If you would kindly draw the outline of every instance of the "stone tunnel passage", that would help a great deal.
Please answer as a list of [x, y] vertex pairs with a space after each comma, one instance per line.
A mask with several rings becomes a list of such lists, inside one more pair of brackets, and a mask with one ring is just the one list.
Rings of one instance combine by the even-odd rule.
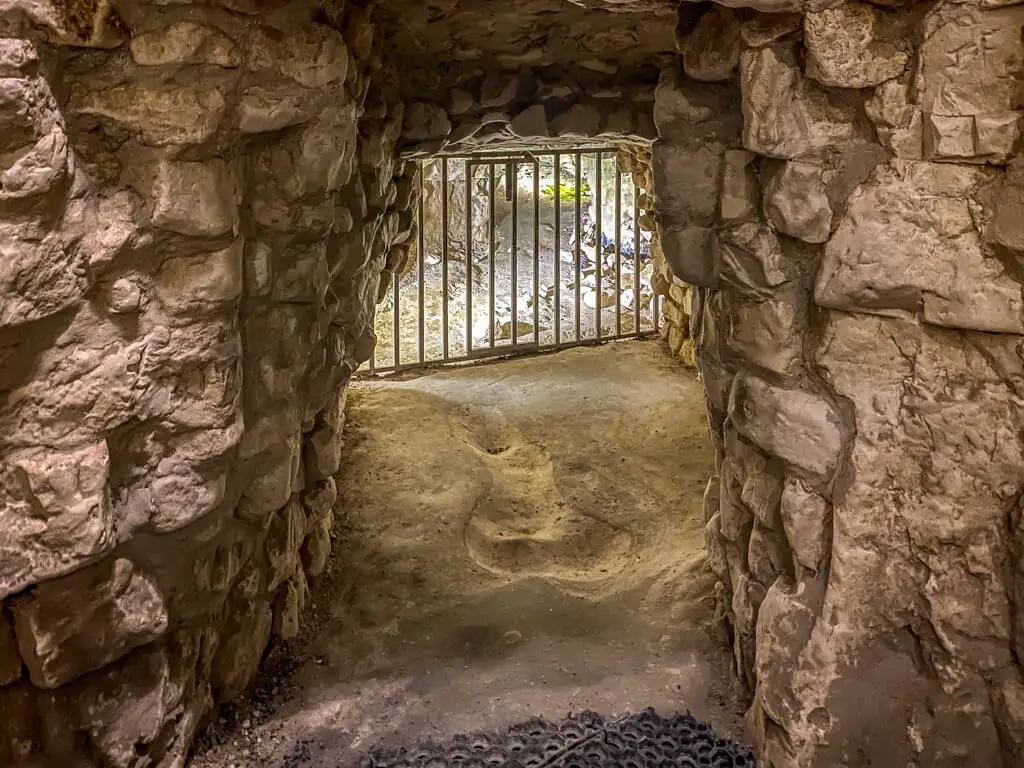
[[652, 706], [666, 714], [689, 708], [722, 736], [742, 739], [742, 704], [729, 673], [730, 655], [713, 631], [714, 578], [704, 559], [704, 488], [714, 466], [697, 376], [668, 357], [659, 341], [631, 341], [394, 380], [364, 382], [350, 387], [345, 459], [338, 476], [339, 518], [335, 552], [314, 610], [317, 620], [293, 662], [299, 666], [286, 680], [269, 682], [289, 691], [282, 701], [258, 701], [235, 712], [193, 761], [194, 768], [240, 765], [291, 766], [345, 765], [373, 746], [410, 746], [424, 738], [503, 727], [540, 715], [556, 718], [588, 708], [611, 716]]
[[1017, 768], [1024, 762], [1024, 315], [1023, 4], [1017, 0], [724, 0], [723, 4], [669, 0], [323, 0], [2, 0], [0, 11], [0, 766], [178, 767], [215, 706], [240, 696], [264, 662], [265, 649], [297, 637], [314, 581], [327, 563], [344, 439], [343, 403], [349, 380], [374, 351], [373, 315], [412, 238], [416, 156], [544, 138], [651, 144], [638, 166], [661, 254], [650, 285], [663, 299], [665, 333], [674, 355], [700, 370], [716, 469], [706, 492], [708, 556], [738, 675], [751, 696], [747, 722], [765, 768], [900, 767]]

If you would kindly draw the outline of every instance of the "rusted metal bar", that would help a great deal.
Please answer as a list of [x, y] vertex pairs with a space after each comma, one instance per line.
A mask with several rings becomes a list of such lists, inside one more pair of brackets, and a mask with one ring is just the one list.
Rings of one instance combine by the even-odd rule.
[[[441, 227], [442, 249], [441, 257], [442, 283], [442, 358], [449, 359], [449, 301], [450, 303], [448, 268], [449, 248], [448, 171], [448, 158], [442, 158], [441, 185], [441, 209], [442, 223]], [[423, 228], [422, 215], [421, 211], [421, 233]]]
[[511, 190], [512, 216], [511, 248], [510, 258], [511, 276], [511, 338], [513, 347], [518, 344], [518, 197], [518, 164], [510, 164], [506, 169], [512, 171], [510, 175], [506, 175], [506, 196], [510, 195], [509, 190]]
[[575, 280], [576, 284], [575, 297], [575, 339], [578, 343], [581, 339], [581, 305], [583, 272], [582, 267], [581, 242], [582, 207], [582, 153], [578, 151], [575, 155], [575, 244], [574, 252], [575, 262]]
[[621, 228], [622, 210], [622, 176], [621, 171], [616, 161], [615, 180], [615, 294], [616, 299], [615, 308], [615, 324], [617, 337], [622, 335], [622, 324], [621, 301], [622, 290], [621, 281], [622, 275], [621, 246], [622, 226]]
[[417, 276], [418, 280], [417, 291], [418, 306], [417, 325], [417, 359], [419, 364], [423, 364], [425, 360], [425, 271], [423, 219], [423, 176], [424, 166], [420, 163], [419, 174], [419, 191], [417, 209]]
[[634, 177], [633, 182], [633, 236], [634, 282], [634, 333], [640, 333], [641, 325], [640, 290], [641, 286], [640, 279], [640, 238], [639, 215], [639, 190]]
[[495, 233], [495, 198], [496, 176], [495, 164], [491, 164], [489, 168], [488, 187], [488, 206], [489, 252], [488, 262], [489, 266], [488, 281], [489, 286], [488, 301], [488, 347], [493, 349], [495, 342], [495, 253], [496, 246]]
[[399, 370], [401, 364], [400, 357], [400, 287], [397, 269], [392, 275], [393, 311], [393, 366], [395, 371]]
[[473, 266], [472, 231], [472, 171], [470, 162], [466, 160], [464, 174], [466, 187], [465, 196], [466, 225], [465, 242], [466, 297], [465, 320], [466, 352], [467, 356], [472, 354], [473, 346], [472, 329], [473, 325], [472, 308]]
[[602, 293], [603, 241], [602, 218], [602, 159], [602, 154], [599, 150], [596, 154], [595, 190], [595, 263], [595, 286], [596, 290], [595, 301], [595, 337], [600, 341], [602, 334], [602, 320], [603, 298]]
[[[533, 161], [533, 215], [534, 227], [533, 232], [534, 236], [533, 245], [533, 312], [534, 344], [538, 346], [540, 342], [539, 327], [540, 323], [539, 308], [540, 264], [539, 258], [540, 254], [539, 240], [540, 226], [540, 186], [539, 182], [540, 170], [540, 164], [538, 160]], [[558, 259], [557, 248], [555, 254], [556, 264]]]
[[553, 186], [554, 190], [553, 198], [555, 239], [554, 252], [553, 275], [554, 280], [553, 293], [553, 345], [558, 346], [561, 342], [561, 215], [561, 171], [560, 167], [561, 159], [560, 153], [556, 152], [554, 156]]

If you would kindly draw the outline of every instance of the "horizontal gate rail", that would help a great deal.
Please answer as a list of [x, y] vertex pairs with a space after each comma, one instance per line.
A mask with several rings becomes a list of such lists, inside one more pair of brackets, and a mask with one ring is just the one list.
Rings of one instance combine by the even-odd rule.
[[640, 226], [639, 190], [634, 180], [619, 169], [614, 146], [589, 146], [561, 149], [447, 154], [418, 161], [420, 190], [416, 212], [415, 262], [393, 275], [391, 289], [376, 315], [377, 347], [364, 372], [379, 375], [428, 367], [513, 357], [651, 335], [658, 332], [660, 305], [650, 286], [652, 265], [648, 239]]

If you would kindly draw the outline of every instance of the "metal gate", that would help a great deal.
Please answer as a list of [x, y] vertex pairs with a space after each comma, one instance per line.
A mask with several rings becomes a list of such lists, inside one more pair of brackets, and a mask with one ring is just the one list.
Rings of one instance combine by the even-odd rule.
[[583, 147], [569, 151], [527, 151], [454, 154], [421, 160], [416, 253], [403, 272], [395, 275], [390, 293], [378, 307], [375, 323], [377, 342], [374, 355], [364, 369], [372, 375], [443, 364], [520, 355], [646, 335], [658, 332], [658, 299], [651, 289], [650, 235], [639, 226], [639, 192], [632, 178], [618, 167], [615, 147]]

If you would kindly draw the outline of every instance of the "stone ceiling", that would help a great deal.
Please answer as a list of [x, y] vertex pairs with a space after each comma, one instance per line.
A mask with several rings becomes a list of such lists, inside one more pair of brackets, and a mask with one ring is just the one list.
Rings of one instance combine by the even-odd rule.
[[425, 3], [409, 3], [404, 0], [384, 0], [378, 11], [378, 21], [396, 59], [412, 65], [436, 69], [450, 61], [450, 68], [465, 64], [481, 65], [489, 69], [550, 68], [577, 68], [612, 75], [624, 70], [655, 71], [674, 52], [675, 4], [661, 0], [530, 0], [515, 3], [504, 0], [431, 0]]

